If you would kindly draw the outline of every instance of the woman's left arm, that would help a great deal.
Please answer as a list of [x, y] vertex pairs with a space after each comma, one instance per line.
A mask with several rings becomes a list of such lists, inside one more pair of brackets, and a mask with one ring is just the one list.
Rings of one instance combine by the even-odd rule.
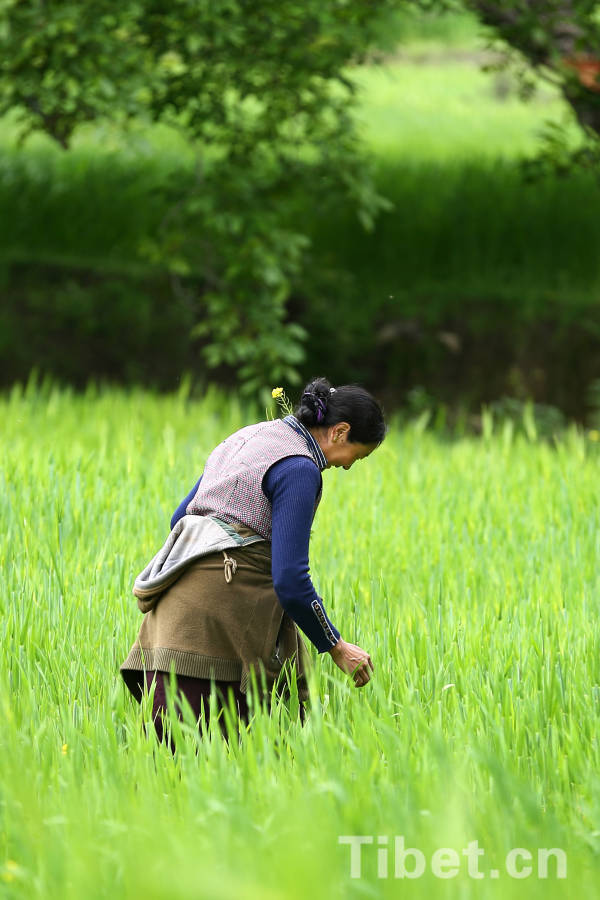
[[298, 456], [285, 458], [272, 466], [263, 478], [263, 490], [272, 505], [272, 573], [275, 590], [282, 606], [321, 653], [330, 650], [339, 642], [340, 634], [328, 618], [321, 599], [316, 592], [309, 575], [309, 542], [316, 498], [321, 487], [321, 476], [316, 464], [306, 457]]

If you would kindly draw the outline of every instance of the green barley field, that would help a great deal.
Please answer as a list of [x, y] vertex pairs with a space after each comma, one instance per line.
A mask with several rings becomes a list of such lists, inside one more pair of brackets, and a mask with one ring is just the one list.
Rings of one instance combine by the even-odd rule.
[[[483, 437], [443, 441], [416, 422], [393, 425], [381, 449], [349, 471], [324, 472], [325, 496], [315, 521], [311, 552], [312, 575], [342, 636], [370, 650], [376, 670], [370, 685], [358, 692], [328, 658], [315, 658], [311, 717], [303, 729], [286, 707], [257, 712], [252, 728], [237, 741], [196, 740], [192, 726], [177, 731], [177, 757], [142, 732], [150, 713], [127, 694], [118, 671], [142, 621], [131, 590], [134, 577], [167, 538], [172, 510], [193, 484], [211, 447], [233, 430], [266, 414], [211, 390], [194, 400], [186, 386], [170, 397], [94, 387], [79, 395], [34, 380], [0, 398], [2, 428], [0, 553], [4, 578], [0, 624], [0, 898], [76, 900], [97, 898], [293, 900], [297, 898], [596, 897], [600, 880], [600, 646], [598, 619], [600, 524], [597, 494], [600, 459], [596, 434], [569, 430], [551, 443], [538, 440], [531, 425], [522, 435], [485, 417]], [[338, 837], [363, 836], [360, 877], [351, 877], [350, 846]], [[403, 857], [402, 846], [423, 854]]]

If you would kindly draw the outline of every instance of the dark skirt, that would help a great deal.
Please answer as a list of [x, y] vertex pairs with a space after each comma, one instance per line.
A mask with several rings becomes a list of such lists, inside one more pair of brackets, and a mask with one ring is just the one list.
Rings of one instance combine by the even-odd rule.
[[[227, 731], [223, 708], [225, 704], [230, 708], [229, 696], [233, 693], [234, 709], [237, 713], [238, 721], [244, 725], [248, 724], [248, 708], [246, 698], [239, 688], [239, 681], [216, 681], [188, 676], [176, 675], [176, 682], [175, 707], [179, 721], [183, 718], [181, 705], [178, 701], [183, 695], [191, 707], [199, 729], [204, 735], [207, 731], [210, 719], [210, 704], [211, 684], [215, 687], [218, 720], [223, 736], [227, 738]], [[167, 709], [166, 686], [169, 680], [169, 674], [159, 671], [146, 671], [146, 682], [149, 693], [153, 683], [156, 679], [152, 710], [152, 717], [157, 737], [160, 742], [164, 742]], [[174, 742], [171, 736], [170, 741], [171, 752], [175, 752]]]
[[[249, 723], [249, 711], [245, 694], [240, 691], [239, 681], [216, 681], [188, 676], [176, 675], [175, 709], [179, 720], [183, 718], [181, 705], [178, 701], [183, 695], [190, 705], [201, 734], [207, 734], [210, 717], [210, 704], [211, 686], [215, 687], [217, 716], [222, 736], [227, 739], [229, 735], [223, 709], [225, 705], [231, 710], [231, 696], [233, 696], [233, 709], [237, 716], [237, 726], [247, 727]], [[166, 741], [165, 731], [167, 711], [166, 686], [169, 681], [169, 674], [159, 671], [146, 671], [146, 684], [149, 693], [155, 679], [156, 683], [153, 700], [152, 717], [157, 737], [160, 742]], [[299, 715], [301, 724], [305, 723], [306, 713], [305, 703], [299, 702]], [[168, 736], [171, 751], [175, 754], [175, 746], [172, 736]]]

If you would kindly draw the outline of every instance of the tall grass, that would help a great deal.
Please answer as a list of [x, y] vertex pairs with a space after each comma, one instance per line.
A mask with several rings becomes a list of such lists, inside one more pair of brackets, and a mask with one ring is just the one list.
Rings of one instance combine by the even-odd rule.
[[0, 201], [5, 212], [0, 221], [0, 260], [58, 260], [70, 263], [121, 267], [148, 266], [143, 247], [156, 234], [171, 206], [190, 187], [194, 177], [194, 152], [173, 129], [133, 127], [127, 135], [117, 132], [108, 122], [82, 129], [67, 152], [43, 135], [30, 137], [23, 148], [17, 146], [15, 125], [9, 119], [0, 133]]
[[476, 16], [464, 9], [457, 9], [445, 11], [428, 11], [405, 3], [404, 9], [396, 11], [382, 20], [380, 39], [382, 46], [409, 46], [413, 48], [425, 47], [430, 48], [437, 46], [455, 48], [475, 47], [480, 44], [485, 32]]
[[503, 160], [438, 162], [382, 159], [377, 164], [377, 189], [393, 204], [390, 209], [379, 216], [370, 234], [359, 228], [349, 207], [306, 216], [305, 223], [314, 243], [316, 277], [329, 266], [352, 274], [355, 296], [360, 296], [360, 304], [347, 303], [348, 321], [364, 322], [365, 310], [385, 310], [390, 317], [418, 315], [435, 323], [441, 315], [485, 321], [487, 312], [475, 309], [479, 301], [509, 306], [514, 316], [532, 320], [561, 309], [567, 319], [583, 308], [597, 307], [600, 296], [600, 263], [596, 250], [600, 241], [600, 185], [594, 173], [580, 172], [563, 181], [550, 176], [529, 183], [519, 162]]
[[[510, 424], [496, 429], [486, 416], [483, 439], [443, 443], [417, 423], [392, 430], [379, 451], [349, 472], [328, 471], [310, 550], [313, 576], [341, 633], [372, 652], [375, 676], [366, 690], [353, 690], [327, 657], [315, 659], [312, 714], [303, 729], [282, 710], [271, 718], [261, 713], [239, 745], [180, 736], [177, 758], [142, 734], [141, 718], [149, 719], [126, 692], [117, 671], [142, 621], [130, 591], [133, 578], [166, 538], [171, 511], [194, 482], [215, 442], [261, 413], [211, 391], [199, 401], [186, 392], [158, 398], [139, 390], [120, 392], [90, 388], [83, 396], [33, 382], [2, 397], [1, 517], [0, 556], [5, 576], [0, 623], [1, 769], [0, 894], [10, 898], [214, 898], [397, 897], [400, 892], [417, 897], [595, 897], [600, 811], [598, 731], [600, 723], [600, 652], [597, 623], [599, 513], [596, 499], [598, 448], [575, 430], [569, 430], [553, 445], [515, 434]], [[375, 845], [364, 849], [363, 878], [350, 879], [349, 848], [338, 844], [338, 835], [401, 835], [429, 859], [437, 847], [462, 849], [475, 838], [485, 850], [480, 881], [469, 878], [463, 856], [457, 878], [443, 881], [430, 875], [410, 881], [377, 877]], [[512, 847], [560, 847], [568, 856], [568, 881], [528, 879], [521, 883], [506, 876], [502, 861]]]
[[518, 159], [536, 153], [545, 124], [550, 120], [564, 122], [572, 139], [576, 141], [577, 131], [565, 103], [556, 91], [540, 81], [530, 102], [520, 99], [516, 82], [510, 73], [485, 71], [482, 67], [486, 58], [476, 51], [454, 59], [449, 50], [418, 52], [408, 47], [403, 58], [384, 64], [358, 67], [351, 74], [358, 90], [357, 123], [364, 140], [376, 155], [390, 160], [476, 163], [483, 160]]
[[[510, 173], [523, 157], [534, 153], [544, 121], [565, 116], [564, 104], [544, 88], [529, 105], [519, 101], [510, 83], [507, 95], [498, 92], [497, 76], [480, 71], [477, 61], [439, 59], [360, 67], [351, 72], [358, 89], [357, 129], [376, 164], [379, 190], [397, 204], [395, 220], [409, 220], [411, 241], [434, 247], [446, 238], [459, 242], [463, 233], [462, 218], [467, 218], [463, 250], [470, 252], [469, 209], [474, 202], [492, 228], [497, 223], [507, 233], [523, 220], [531, 242], [553, 255], [555, 236], [547, 227], [548, 212], [545, 205], [538, 222], [527, 222], [527, 212], [537, 188], [522, 191]], [[127, 136], [104, 122], [78, 132], [73, 148], [65, 153], [43, 137], [30, 138], [23, 149], [16, 146], [15, 124], [6, 119], [0, 134], [0, 204], [5, 212], [0, 223], [0, 259], [59, 259], [109, 265], [148, 265], [145, 250], [177, 198], [188, 191], [195, 178], [195, 151], [173, 130], [136, 124]], [[584, 180], [587, 202], [581, 203], [581, 180], [552, 182], [552, 222], [557, 221], [564, 231], [578, 230], [580, 253], [575, 253], [574, 268], [579, 268], [579, 254], [595, 258], [595, 234], [588, 240], [589, 219], [597, 218], [598, 192], [588, 192], [588, 182]], [[363, 233], [351, 209], [344, 224], [350, 243], [359, 244]], [[319, 214], [305, 199], [303, 210], [310, 222]], [[476, 274], [481, 254], [474, 253], [467, 263]], [[330, 248], [326, 234], [319, 235], [325, 251], [335, 247], [335, 234]], [[528, 274], [528, 254], [520, 262], [521, 273]], [[430, 231], [437, 227], [441, 237], [432, 243]], [[540, 202], [543, 206], [548, 188], [542, 185]], [[390, 239], [388, 250], [393, 254], [397, 249]], [[406, 201], [419, 204], [408, 211]], [[415, 260], [414, 247], [407, 254]]]
[[[312, 260], [293, 291], [301, 299], [309, 329], [317, 319], [327, 340], [342, 307], [344, 311], [345, 341], [372, 349], [372, 335], [383, 323], [411, 319], [442, 326], [468, 319], [468, 331], [476, 331], [478, 322], [488, 329], [491, 308], [508, 309], [511, 321], [522, 322], [549, 317], [550, 322], [581, 320], [587, 310], [595, 310], [599, 297], [600, 185], [592, 174], [576, 174], [567, 179], [549, 177], [531, 184], [523, 180], [522, 159], [535, 152], [544, 121], [566, 116], [563, 102], [542, 86], [530, 104], [520, 102], [510, 79], [481, 71], [476, 58], [436, 56], [362, 67], [352, 71], [358, 88], [357, 124], [373, 161], [378, 191], [391, 202], [390, 210], [380, 215], [371, 233], [365, 233], [352, 206], [307, 205], [305, 197], [289, 198], [289, 221], [313, 237]], [[5, 212], [0, 223], [0, 261], [58, 262], [101, 269], [149, 271], [148, 248], [160, 232], [177, 197], [186, 193], [195, 179], [194, 150], [173, 130], [136, 125], [127, 137], [106, 123], [83, 128], [66, 155], [42, 137], [31, 138], [22, 151], [15, 146], [15, 125], [8, 119], [4, 124], [0, 168], [0, 203]], [[75, 322], [82, 314], [80, 300], [52, 300]], [[92, 283], [85, 288], [92, 298], [92, 306], [110, 309]], [[20, 343], [14, 322], [7, 327], [11, 343]], [[10, 280], [9, 289], [18, 291], [19, 285]]]

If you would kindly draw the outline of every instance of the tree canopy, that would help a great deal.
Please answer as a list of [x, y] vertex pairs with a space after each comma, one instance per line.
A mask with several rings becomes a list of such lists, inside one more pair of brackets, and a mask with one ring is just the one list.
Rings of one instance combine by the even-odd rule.
[[[382, 22], [405, 6], [403, 0], [168, 0], [100, 0], [93, 4], [62, 0], [0, 0], [0, 112], [17, 114], [25, 133], [42, 129], [66, 149], [77, 126], [103, 117], [125, 124], [132, 119], [166, 123], [182, 131], [198, 150], [197, 186], [186, 197], [174, 197], [172, 216], [146, 248], [150, 258], [180, 278], [193, 272], [201, 274], [203, 315], [196, 328], [209, 366], [228, 366], [251, 391], [274, 381], [296, 382], [304, 334], [287, 316], [286, 303], [304, 268], [308, 243], [288, 201], [295, 191], [314, 203], [315, 215], [325, 215], [337, 196], [351, 197], [366, 227], [385, 203], [375, 192], [354, 130], [352, 112], [353, 85], [347, 67], [364, 59], [382, 40]], [[595, 147], [600, 133], [600, 4], [587, 0], [464, 0], [522, 62], [557, 84]], [[423, 8], [446, 8], [453, 0], [413, 0]]]
[[571, 108], [583, 132], [584, 140], [576, 150], [569, 148], [564, 131], [557, 122], [548, 133], [546, 147], [539, 155], [555, 167], [567, 169], [579, 163], [596, 166], [600, 163], [600, 3], [596, 0], [412, 0], [417, 7], [430, 11], [446, 11], [459, 8], [471, 10], [497, 40], [495, 48], [501, 52], [501, 65], [510, 66], [518, 73], [526, 93], [531, 87], [531, 73], [535, 74], [558, 89]]
[[[286, 320], [285, 302], [301, 269], [307, 241], [284, 206], [291, 189], [313, 197], [316, 209], [337, 192], [355, 197], [359, 214], [367, 224], [381, 204], [372, 187], [354, 135], [350, 107], [353, 86], [344, 74], [348, 63], [363, 58], [372, 45], [383, 16], [396, 6], [392, 0], [375, 3], [370, 0], [260, 0], [168, 0], [101, 0], [93, 4], [61, 0], [2, 0], [0, 7], [0, 114], [16, 109], [25, 132], [41, 128], [66, 149], [77, 125], [103, 117], [126, 123], [132, 117], [164, 122], [182, 130], [198, 149], [197, 189], [174, 205], [176, 213], [150, 252], [179, 275], [200, 271], [206, 287], [202, 297], [205, 313], [196, 331], [206, 337], [205, 355], [209, 365], [231, 367], [251, 390], [272, 380], [296, 381], [295, 367], [302, 357], [302, 330]], [[202, 221], [202, 242], [190, 241], [189, 217]]]
[[600, 11], [600, 4], [594, 0], [469, 0], [469, 4], [479, 16], [483, 24], [491, 26], [506, 43], [520, 53], [525, 61], [541, 75], [559, 87], [563, 95], [573, 109], [581, 126], [600, 135]]

